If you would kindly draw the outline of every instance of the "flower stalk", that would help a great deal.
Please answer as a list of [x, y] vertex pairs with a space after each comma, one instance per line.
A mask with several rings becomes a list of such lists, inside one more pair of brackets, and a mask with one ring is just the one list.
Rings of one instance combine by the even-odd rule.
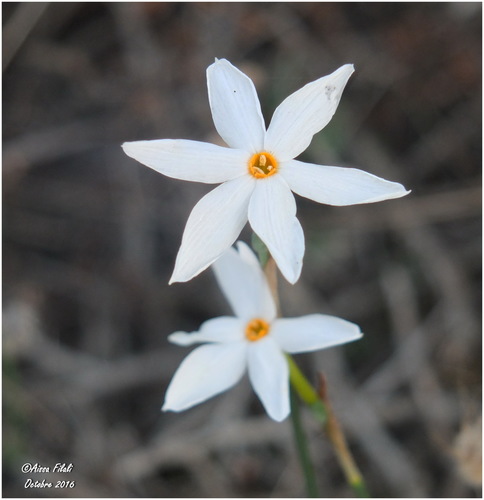
[[[308, 406], [314, 417], [323, 427], [332, 445], [347, 482], [358, 497], [369, 497], [364, 478], [359, 470], [348, 446], [345, 436], [330, 404], [325, 377], [319, 373], [319, 391], [315, 391], [290, 354], [284, 353], [289, 366], [289, 377], [291, 385], [291, 418], [302, 469], [305, 478], [308, 497], [317, 497], [317, 487], [314, 476], [314, 468], [310, 459], [307, 441], [302, 428], [298, 403], [295, 394]], [[261, 264], [264, 269], [268, 283], [279, 313], [279, 299], [277, 285], [277, 268], [274, 260], [268, 251], [264, 251], [264, 244], [254, 235], [253, 240], [259, 245], [258, 253], [265, 256], [265, 263], [261, 258]]]
[[294, 391], [291, 389], [291, 419], [297, 451], [299, 456], [302, 471], [305, 479], [307, 496], [310, 498], [318, 498], [319, 496], [315, 470], [310, 455], [307, 437], [304, 432], [303, 426], [301, 421], [300, 408], [300, 403]]
[[293, 388], [300, 398], [311, 410], [315, 418], [321, 425], [325, 426], [327, 422], [327, 413], [323, 402], [316, 391], [303, 374], [293, 359], [289, 354], [286, 354], [286, 358], [288, 362], [289, 366], [290, 381]]
[[[344, 434], [340, 424], [335, 415], [329, 400], [325, 377], [320, 373], [320, 385], [319, 392], [316, 391], [306, 378], [290, 355], [286, 353], [286, 358], [289, 364], [290, 372], [290, 381], [294, 392], [298, 394], [299, 398], [309, 407], [317, 421], [321, 423], [332, 445], [341, 468], [348, 484], [353, 490], [357, 496], [365, 498], [369, 496], [363, 476], [358, 468], [349, 448]], [[307, 482], [307, 475], [311, 473], [306, 469], [306, 459], [303, 460], [302, 465]], [[292, 419], [300, 419], [299, 415], [291, 413]], [[297, 423], [293, 422], [293, 426], [296, 427]], [[296, 407], [292, 405], [291, 408]]]

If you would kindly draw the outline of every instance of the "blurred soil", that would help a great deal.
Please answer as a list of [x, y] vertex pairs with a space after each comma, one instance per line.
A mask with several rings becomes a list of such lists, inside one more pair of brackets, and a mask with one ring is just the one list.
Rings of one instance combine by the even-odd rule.
[[[413, 192], [403, 199], [337, 209], [298, 198], [298, 216], [305, 231], [307, 248], [301, 280], [293, 287], [280, 282], [282, 309], [286, 317], [318, 312], [340, 316], [361, 325], [365, 339], [348, 346], [298, 358], [310, 378], [324, 371], [334, 407], [374, 497], [480, 497], [481, 471], [481, 3], [53, 3], [3, 3], [3, 497], [305, 497], [289, 423], [274, 423], [265, 415], [246, 379], [231, 391], [182, 414], [159, 413], [167, 384], [188, 350], [168, 344], [166, 337], [175, 330], [194, 331], [204, 320], [230, 312], [209, 270], [187, 284], [167, 285], [190, 208], [212, 187], [165, 178], [125, 156], [119, 144], [132, 139], [183, 138], [220, 143], [211, 120], [204, 72], [216, 57], [225, 57], [254, 79], [267, 120], [282, 99], [308, 82], [351, 62], [356, 68], [331, 125], [317, 135], [301, 159], [315, 163], [357, 167], [403, 184]], [[328, 443], [305, 413], [321, 489], [325, 497], [351, 497]], [[70, 474], [22, 474], [21, 465], [28, 462], [52, 467], [57, 462], [75, 465]], [[27, 478], [76, 481], [74, 489], [24, 489]]]

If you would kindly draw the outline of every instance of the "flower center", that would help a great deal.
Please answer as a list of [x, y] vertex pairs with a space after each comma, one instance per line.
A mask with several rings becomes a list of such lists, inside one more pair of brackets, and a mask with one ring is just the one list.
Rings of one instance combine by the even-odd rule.
[[256, 178], [265, 178], [272, 175], [276, 173], [278, 168], [278, 165], [277, 161], [273, 155], [267, 152], [263, 151], [263, 152], [254, 154], [249, 161], [249, 173]]
[[266, 336], [269, 332], [270, 328], [269, 324], [265, 321], [261, 319], [253, 319], [248, 323], [246, 327], [245, 332], [246, 339], [252, 342], [257, 341]]

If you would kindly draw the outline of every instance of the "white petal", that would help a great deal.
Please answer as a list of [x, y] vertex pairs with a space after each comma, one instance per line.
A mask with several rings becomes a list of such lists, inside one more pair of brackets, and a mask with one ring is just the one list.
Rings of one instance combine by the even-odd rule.
[[127, 142], [122, 145], [124, 152], [129, 156], [160, 173], [173, 178], [206, 183], [220, 183], [240, 176], [247, 172], [247, 163], [251, 156], [247, 152], [219, 146], [207, 143], [188, 140], [180, 140], [165, 139], [147, 141]]
[[237, 383], [244, 374], [246, 365], [246, 343], [238, 344], [212, 344], [200, 346], [189, 354], [180, 365], [173, 378], [167, 390], [162, 410], [182, 411], [202, 402], [228, 389]]
[[313, 136], [327, 125], [335, 113], [345, 86], [354, 69], [353, 65], [348, 64], [341, 67], [331, 74], [308, 84], [285, 99], [275, 111], [266, 135], [264, 149], [273, 152], [279, 160], [283, 161], [295, 158], [309, 146]]
[[299, 195], [321, 203], [338, 206], [377, 202], [404, 196], [409, 193], [401, 184], [385, 180], [374, 175], [358, 169], [311, 164], [293, 160], [281, 165], [280, 173], [293, 191]]
[[268, 414], [271, 418], [277, 421], [282, 421], [287, 417], [290, 411], [289, 394], [289, 372], [287, 360], [282, 352], [272, 338], [267, 337], [255, 342], [249, 343], [248, 348], [248, 367], [249, 377], [252, 385]]
[[277, 264], [281, 272], [288, 281], [293, 284], [297, 281], [301, 273], [304, 250], [304, 235], [300, 224], [296, 217], [296, 204], [293, 196], [287, 184], [281, 176], [277, 174], [271, 177], [257, 180], [256, 185], [249, 204], [249, 221], [254, 231], [266, 245]]
[[207, 80], [210, 105], [215, 126], [219, 134], [230, 147], [241, 149], [254, 153], [262, 150], [264, 140], [265, 126], [258, 97], [252, 80], [226, 60], [222, 58], [207, 68]]
[[280, 318], [273, 322], [271, 330], [271, 334], [283, 350], [290, 353], [296, 353], [312, 351], [342, 344], [359, 339], [363, 336], [359, 327], [355, 324], [337, 317], [319, 314], [314, 314], [296, 318]]
[[248, 175], [229, 181], [217, 187], [202, 198], [193, 209], [188, 219], [184, 232], [181, 246], [177, 256], [175, 267], [170, 283], [188, 281], [208, 267], [228, 248], [233, 244], [247, 221], [248, 203], [256, 181]]
[[221, 343], [239, 341], [244, 341], [244, 334], [245, 322], [233, 317], [217, 317], [204, 322], [201, 326], [199, 331], [190, 333], [182, 332], [174, 332], [168, 337], [169, 341], [178, 345], [186, 346], [202, 342], [214, 342]]
[[241, 242], [238, 242], [238, 251], [233, 247], [226, 251], [212, 266], [219, 285], [237, 317], [247, 320], [255, 318], [263, 318], [270, 322], [276, 317], [276, 309], [272, 295], [263, 272], [257, 259], [249, 247]]

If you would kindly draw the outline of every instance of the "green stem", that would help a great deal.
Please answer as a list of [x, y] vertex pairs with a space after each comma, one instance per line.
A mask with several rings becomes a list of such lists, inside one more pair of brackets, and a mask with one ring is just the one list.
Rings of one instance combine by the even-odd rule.
[[306, 378], [290, 355], [286, 353], [286, 358], [289, 364], [290, 380], [293, 390], [298, 394], [302, 401], [308, 405], [316, 419], [321, 423], [332, 445], [344, 474], [349, 485], [358, 497], [369, 497], [367, 489], [363, 478], [352, 456], [341, 428], [334, 414], [325, 390], [318, 394]]
[[307, 438], [304, 432], [301, 420], [300, 411], [300, 404], [293, 390], [291, 390], [291, 418], [295, 441], [299, 456], [302, 471], [305, 479], [307, 496], [311, 498], [317, 498], [319, 497], [315, 471], [310, 456]]
[[303, 402], [309, 406], [315, 417], [323, 426], [326, 425], [327, 419], [327, 413], [325, 407], [318, 394], [308, 381], [290, 355], [286, 353], [286, 358], [289, 364], [290, 380], [292, 386]]
[[[290, 355], [285, 355], [289, 365], [289, 374], [292, 387], [291, 394], [291, 413], [295, 437], [302, 466], [306, 481], [308, 496], [317, 498], [316, 483], [305, 436], [303, 432], [299, 414], [299, 408], [297, 399], [294, 395], [293, 391], [297, 393], [301, 400], [308, 405], [317, 421], [322, 425], [334, 449], [335, 453], [349, 485], [358, 497], [369, 497], [364, 480], [352, 456], [341, 428], [335, 416], [325, 390], [321, 389], [319, 394], [308, 381]], [[252, 239], [252, 246], [258, 253], [261, 266], [265, 271], [276, 305], [278, 306], [277, 277], [277, 270], [274, 262], [266, 246], [254, 232]]]

